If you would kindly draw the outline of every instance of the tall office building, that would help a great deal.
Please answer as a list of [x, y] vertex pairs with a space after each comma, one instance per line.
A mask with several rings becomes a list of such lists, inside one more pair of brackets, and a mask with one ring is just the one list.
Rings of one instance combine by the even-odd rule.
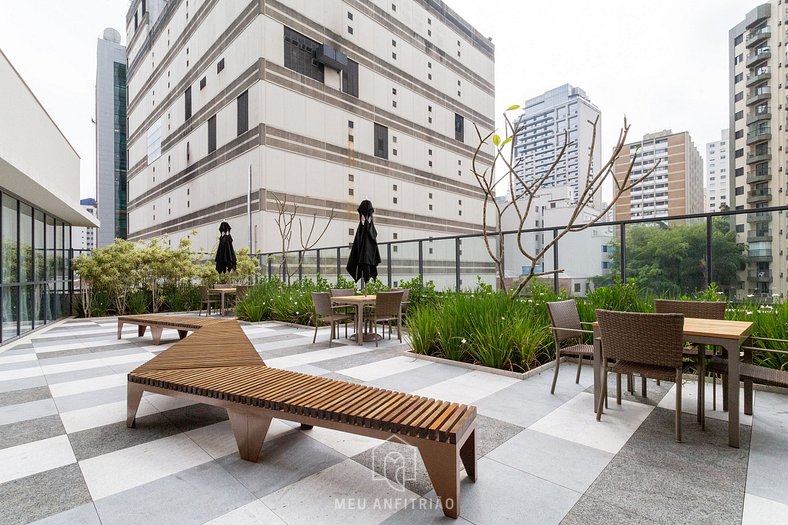
[[[737, 209], [754, 209], [786, 205], [786, 134], [783, 130], [786, 120], [785, 104], [788, 90], [782, 80], [784, 73], [784, 54], [780, 47], [784, 34], [779, 26], [784, 16], [784, 5], [774, 0], [750, 11], [742, 21], [729, 31], [730, 72], [729, 76], [730, 140], [732, 153], [729, 157], [729, 170], [735, 174], [730, 180], [731, 207]], [[785, 293], [788, 276], [788, 266], [783, 251], [787, 248], [783, 232], [786, 227], [785, 217], [782, 213], [754, 213], [736, 216], [737, 241], [748, 244], [748, 263], [746, 271], [742, 272], [742, 293], [769, 296], [773, 293]]]
[[617, 180], [622, 180], [636, 154], [637, 159], [631, 174], [631, 182], [640, 179], [656, 166], [655, 171], [639, 184], [623, 194], [616, 204], [616, 220], [666, 217], [703, 212], [703, 161], [688, 132], [673, 133], [669, 130], [644, 135], [643, 140], [625, 145], [621, 155], [616, 160], [614, 166], [614, 175]]
[[[74, 250], [93, 250], [96, 246], [96, 236], [97, 228], [93, 227], [81, 227], [73, 226], [71, 229], [71, 245]], [[97, 211], [97, 201], [93, 198], [86, 198], [79, 201], [81, 207], [89, 214], [95, 216]]]
[[705, 210], [708, 212], [720, 211], [722, 206], [730, 207], [729, 192], [729, 180], [728, 175], [729, 161], [728, 142], [729, 130], [726, 129], [721, 132], [721, 137], [720, 141], [707, 143], [706, 148], [706, 173], [705, 196]]
[[96, 100], [96, 173], [97, 211], [101, 226], [98, 232], [98, 247], [108, 246], [117, 238], [127, 239], [127, 208], [126, 85], [126, 48], [120, 44], [120, 33], [115, 29], [107, 28], [97, 43]]
[[[542, 178], [550, 168], [565, 142], [565, 130], [569, 132], [570, 145], [553, 172], [545, 182], [544, 188], [569, 185], [572, 189], [574, 201], [578, 199], [579, 193], [584, 187], [590, 159], [594, 170], [601, 169], [601, 149], [599, 141], [601, 136], [601, 113], [582, 89], [566, 84], [526, 101], [522, 113], [518, 118], [521, 130], [514, 141], [515, 157], [519, 162], [518, 173], [527, 183]], [[599, 118], [597, 126], [597, 143], [592, 157], [591, 148], [593, 127], [590, 123]], [[596, 196], [593, 206], [600, 207], [602, 194]], [[516, 184], [515, 193], [522, 192], [521, 184]]]
[[[229, 221], [237, 248], [251, 245], [253, 251], [275, 251], [282, 245], [277, 226], [277, 199], [296, 206], [308, 229], [313, 213], [321, 230], [333, 208], [337, 216], [320, 243], [324, 247], [352, 242], [360, 200], [372, 200], [379, 240], [418, 238], [456, 233], [478, 233], [482, 219], [482, 193], [469, 169], [476, 144], [475, 122], [483, 132], [494, 127], [494, 46], [440, 0], [365, 2], [274, 0], [231, 1], [133, 0], [127, 17], [128, 67], [129, 239], [143, 239], [168, 234], [172, 243], [196, 230], [194, 247], [209, 250], [215, 247], [220, 221]], [[492, 160], [490, 149], [480, 159], [482, 166]], [[301, 248], [295, 231], [290, 249]]]

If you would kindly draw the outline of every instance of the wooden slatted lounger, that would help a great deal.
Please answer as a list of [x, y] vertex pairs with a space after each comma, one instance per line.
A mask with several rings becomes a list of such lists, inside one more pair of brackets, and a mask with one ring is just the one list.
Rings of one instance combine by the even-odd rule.
[[123, 316], [117, 318], [118, 325], [117, 330], [117, 338], [121, 339], [122, 331], [124, 324], [133, 324], [138, 325], [138, 336], [141, 337], [145, 334], [146, 327], [150, 327], [153, 340], [156, 345], [160, 344], [161, 335], [164, 328], [174, 329], [177, 330], [181, 339], [185, 338], [188, 331], [195, 331], [204, 326], [224, 321], [220, 319], [208, 318], [203, 318], [191, 316], [178, 316], [155, 314]]
[[454, 518], [459, 517], [460, 469], [462, 464], [471, 480], [476, 480], [475, 421], [476, 407], [267, 367], [236, 321], [218, 321], [191, 335], [128, 374], [127, 427], [132, 427], [144, 391], [182, 398], [226, 408], [241, 458], [257, 463], [272, 417], [301, 423], [303, 430], [316, 426], [387, 440], [393, 436], [418, 448], [445, 515]]

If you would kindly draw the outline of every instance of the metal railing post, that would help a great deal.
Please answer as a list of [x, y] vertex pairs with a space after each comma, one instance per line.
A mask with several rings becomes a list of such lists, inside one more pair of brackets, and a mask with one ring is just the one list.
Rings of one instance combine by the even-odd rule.
[[390, 289], [392, 286], [392, 264], [391, 260], [392, 256], [392, 244], [387, 242], [387, 284]]
[[424, 272], [423, 249], [423, 241], [419, 239], [418, 244], [418, 270], [419, 276], [423, 276]]
[[298, 255], [298, 271], [299, 281], [303, 280], [303, 270], [304, 252], [299, 250]]
[[712, 217], [707, 215], [706, 222], [706, 283], [708, 287], [712, 282], [712, 262], [713, 264], [712, 255], [713, 227]]
[[321, 270], [321, 266], [320, 249], [316, 249], [316, 274], [320, 276]]
[[336, 251], [336, 265], [337, 283], [339, 279], [341, 275], [341, 262], [340, 258], [341, 254], [341, 248], [337, 246]]
[[621, 282], [624, 283], [626, 282], [626, 233], [625, 224], [621, 223], [620, 228], [621, 232], [620, 233], [621, 240], [620, 247], [620, 274]]
[[455, 288], [458, 293], [461, 289], [460, 263], [461, 255], [460, 240], [458, 236], [455, 240]]
[[[553, 270], [558, 270], [559, 268], [558, 243], [556, 242], [553, 246]], [[560, 290], [558, 272], [553, 272], [553, 281], [554, 291], [557, 295]], [[557, 228], [553, 230], [553, 238], [554, 240], [558, 237], [559, 231]]]

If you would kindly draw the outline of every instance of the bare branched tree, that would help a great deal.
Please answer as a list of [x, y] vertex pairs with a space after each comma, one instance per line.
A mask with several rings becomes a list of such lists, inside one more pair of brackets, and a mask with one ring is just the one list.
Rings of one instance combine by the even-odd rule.
[[335, 216], [335, 211], [333, 207], [329, 213], [328, 220], [323, 229], [317, 237], [313, 238], [317, 221], [317, 212], [311, 215], [311, 225], [305, 238], [302, 220], [298, 218], [300, 249], [298, 256], [298, 263], [293, 269], [289, 268], [287, 261], [287, 252], [289, 251], [293, 233], [293, 224], [298, 213], [298, 205], [294, 203], [288, 207], [286, 194], [282, 194], [282, 198], [273, 193], [277, 208], [277, 217], [275, 221], [278, 227], [281, 239], [281, 257], [280, 270], [289, 285], [293, 276], [298, 272], [298, 268], [302, 266], [305, 252], [312, 249], [322, 239]]
[[[637, 179], [632, 179], [632, 172], [639, 153], [635, 151], [623, 176], [617, 178], [613, 172], [616, 160], [621, 156], [627, 141], [630, 126], [625, 118], [616, 144], [608, 160], [595, 172], [593, 165], [594, 150], [598, 147], [598, 119], [588, 122], [592, 127], [592, 137], [586, 176], [581, 185], [575, 207], [567, 223], [551, 240], [532, 250], [526, 248], [523, 231], [535, 198], [575, 141], [570, 141], [568, 130], [563, 133], [563, 144], [546, 173], [527, 181], [518, 169], [522, 160], [514, 157], [514, 139], [521, 131], [519, 119], [513, 122], [504, 112], [505, 128], [504, 138], [492, 131], [484, 137], [474, 124], [479, 141], [472, 160], [472, 171], [483, 193], [483, 237], [486, 249], [496, 268], [502, 290], [513, 298], [518, 296], [524, 287], [534, 278], [563, 272], [563, 268], [537, 272], [538, 263], [567, 233], [582, 231], [592, 226], [604, 218], [623, 194], [653, 174], [659, 163]], [[513, 209], [517, 219], [516, 247], [530, 263], [529, 271], [512, 290], [508, 289], [505, 278], [503, 217], [509, 208]], [[577, 224], [582, 212], [587, 211], [597, 195], [601, 195], [602, 188], [608, 178], [613, 181], [614, 189], [612, 201], [600, 210], [593, 210], [592, 218], [586, 222]], [[495, 150], [492, 163], [483, 170], [479, 167], [478, 158], [484, 148], [489, 146], [491, 140]], [[496, 189], [499, 184], [507, 184], [511, 200], [501, 203], [496, 198]], [[490, 224], [492, 210], [495, 214], [495, 225]], [[508, 108], [506, 112], [519, 109], [516, 105]], [[498, 175], [496, 168], [502, 168], [504, 174]]]

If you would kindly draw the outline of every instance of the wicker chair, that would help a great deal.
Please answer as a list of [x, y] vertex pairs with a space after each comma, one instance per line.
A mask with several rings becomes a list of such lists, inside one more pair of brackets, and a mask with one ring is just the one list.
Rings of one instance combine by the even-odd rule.
[[335, 325], [338, 327], [339, 322], [344, 322], [345, 326], [345, 335], [347, 338], [347, 323], [353, 319], [350, 315], [337, 311], [337, 307], [332, 306], [329, 293], [323, 292], [312, 292], [311, 294], [315, 310], [315, 332], [313, 338], [313, 344], [315, 343], [318, 330], [321, 323], [330, 323], [331, 329], [329, 344], [330, 349], [332, 340], [336, 337]]
[[554, 375], [550, 393], [554, 394], [562, 355], [574, 356], [578, 359], [576, 379], [576, 384], [579, 383], [582, 363], [584, 356], [593, 359], [593, 346], [582, 342], [582, 334], [593, 334], [593, 331], [581, 329], [582, 324], [579, 317], [576, 302], [573, 299], [547, 303], [548, 311], [551, 321], [555, 345], [556, 361], [554, 369]]
[[[684, 316], [680, 314], [654, 314], [619, 312], [603, 310], [596, 310], [602, 339], [603, 359], [602, 393], [597, 409], [597, 420], [601, 420], [603, 408], [603, 400], [607, 398], [607, 382], [609, 372], [617, 373], [617, 403], [621, 405], [621, 374], [637, 374], [647, 378], [675, 381], [676, 397], [676, 410], [675, 423], [676, 441], [681, 443], [681, 393], [683, 366], [683, 330]], [[614, 359], [614, 363], [610, 366], [607, 359]]]
[[[397, 291], [381, 292], [376, 295], [376, 302], [373, 310], [366, 315], [366, 319], [372, 323], [376, 332], [377, 323], [384, 323], [383, 328], [383, 335], [385, 338], [385, 324], [388, 324], [389, 330], [389, 340], [391, 337], [391, 321], [397, 321], [398, 332], [398, 336], [400, 343], [402, 340], [402, 306], [403, 290]], [[376, 347], [378, 344], [378, 340], [376, 336]]]
[[206, 316], [209, 316], [211, 311], [211, 306], [219, 303], [219, 299], [215, 295], [210, 293], [208, 286], [200, 286], [201, 301], [200, 308], [198, 316], [201, 315], [204, 305], [206, 309]]
[[[655, 303], [655, 312], [660, 313], [681, 313], [686, 317], [704, 319], [714, 319], [721, 320], [725, 318], [726, 302], [683, 301], [658, 299]], [[705, 379], [706, 375], [705, 360], [714, 356], [714, 351], [702, 345], [688, 345], [684, 347], [683, 354], [685, 358], [694, 359], [698, 368], [698, 419], [705, 430]], [[712, 374], [713, 382], [713, 405], [716, 410], [716, 374]]]

